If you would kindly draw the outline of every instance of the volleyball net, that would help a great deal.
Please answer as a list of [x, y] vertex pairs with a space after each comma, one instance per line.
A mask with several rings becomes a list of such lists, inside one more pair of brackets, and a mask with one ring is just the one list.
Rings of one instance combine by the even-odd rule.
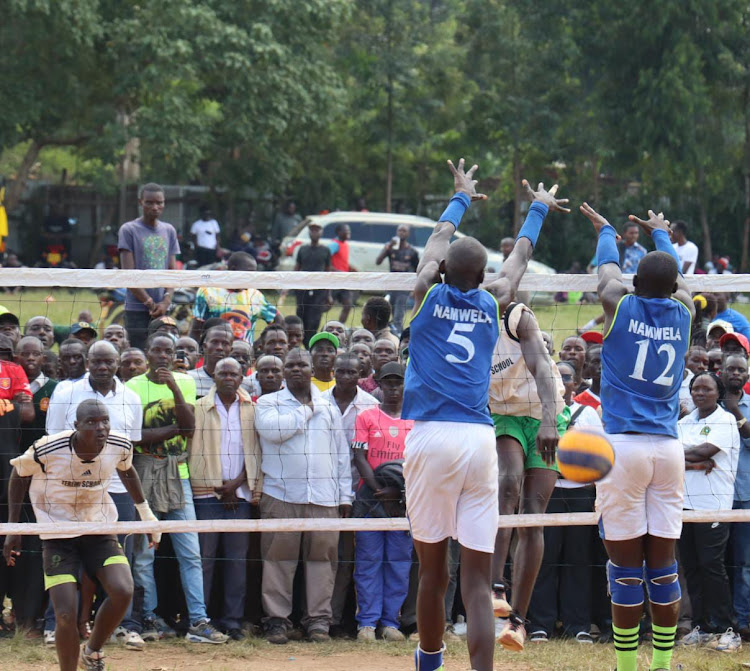
[[[112, 288], [146, 288], [157, 287], [181, 289], [204, 287], [231, 289], [255, 288], [265, 293], [271, 304], [284, 292], [291, 294], [281, 311], [294, 314], [294, 292], [323, 289], [332, 291], [347, 290], [376, 295], [387, 295], [395, 291], [407, 292], [413, 289], [416, 275], [409, 273], [336, 273], [208, 271], [143, 271], [23, 268], [0, 268], [0, 285], [8, 292], [0, 298], [0, 303], [19, 318], [21, 330], [27, 320], [35, 316], [48, 316], [57, 327], [79, 322], [80, 310], [89, 309], [93, 322], [107, 323], [113, 314], [96, 296]], [[410, 529], [407, 518], [262, 519], [97, 523], [74, 522], [58, 524], [0, 523], [0, 535], [78, 534], [216, 532], [382, 531]], [[598, 303], [585, 304], [585, 295], [596, 297], [596, 275], [538, 274], [526, 273], [519, 288], [537, 314], [541, 328], [551, 334], [558, 351], [565, 338], [578, 334], [576, 330], [602, 311]], [[499, 527], [571, 526], [594, 525], [598, 520], [597, 513], [592, 512], [500, 516]], [[685, 279], [692, 293], [750, 293], [750, 275], [723, 275], [692, 275]], [[685, 510], [684, 522], [750, 522], [750, 510]], [[7, 460], [19, 452], [6, 442], [0, 458]], [[346, 327], [359, 328], [359, 312], [355, 309]], [[332, 320], [339, 312], [335, 306], [327, 315]], [[741, 300], [735, 299], [733, 306], [742, 309]], [[491, 282], [497, 275], [488, 273], [486, 281]], [[626, 284], [632, 286], [631, 277], [626, 275]], [[8, 466], [0, 472], [10, 472]]]

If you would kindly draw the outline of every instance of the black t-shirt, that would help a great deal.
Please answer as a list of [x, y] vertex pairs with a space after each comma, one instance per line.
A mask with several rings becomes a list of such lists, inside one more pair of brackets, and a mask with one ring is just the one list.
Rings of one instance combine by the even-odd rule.
[[299, 264], [300, 270], [308, 272], [320, 272], [328, 270], [330, 264], [331, 254], [330, 249], [326, 246], [318, 244], [314, 246], [308, 244], [300, 247], [297, 254], [297, 263]]
[[419, 260], [419, 256], [417, 251], [413, 247], [409, 246], [404, 249], [398, 248], [393, 248], [388, 252], [388, 256], [391, 272], [415, 272], [418, 266]]

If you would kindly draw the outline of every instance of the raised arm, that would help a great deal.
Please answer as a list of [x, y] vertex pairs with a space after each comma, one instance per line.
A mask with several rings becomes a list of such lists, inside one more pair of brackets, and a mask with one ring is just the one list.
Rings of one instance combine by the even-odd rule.
[[558, 404], [556, 396], [558, 392], [552, 370], [552, 364], [537, 322], [533, 314], [528, 310], [524, 310], [518, 325], [517, 332], [524, 360], [535, 381], [542, 408], [542, 420], [536, 438], [536, 445], [540, 455], [548, 465], [554, 465], [556, 449], [559, 439], [556, 410]]
[[598, 267], [598, 294], [603, 306], [605, 317], [603, 331], [607, 333], [614, 317], [617, 306], [621, 298], [628, 292], [623, 280], [619, 262], [619, 253], [617, 249], [617, 235], [615, 229], [605, 218], [584, 202], [580, 207], [580, 212], [589, 219], [593, 225], [598, 236], [596, 256]]
[[501, 314], [512, 301], [530, 260], [545, 218], [550, 210], [566, 213], [570, 212], [569, 208], [565, 207], [569, 199], [557, 199], [556, 195], [558, 188], [556, 184], [546, 191], [543, 184], [539, 182], [537, 192], [532, 189], [527, 180], [522, 181], [527, 198], [532, 202], [523, 225], [516, 239], [516, 243], [511, 253], [503, 263], [500, 274], [497, 280], [485, 287], [497, 298]]
[[446, 161], [454, 177], [454, 184], [455, 194], [442, 214], [436, 227], [428, 240], [417, 269], [417, 280], [415, 288], [415, 313], [419, 308], [425, 295], [431, 286], [440, 282], [440, 265], [445, 258], [453, 235], [458, 228], [463, 215], [473, 201], [487, 199], [486, 195], [475, 192], [477, 181], [472, 178], [479, 166], [475, 164], [466, 173], [464, 169], [465, 160], [460, 158], [457, 169], [450, 160]]
[[629, 215], [629, 220], [638, 224], [653, 240], [657, 250], [670, 254], [675, 260], [678, 267], [677, 288], [673, 295], [688, 308], [692, 319], [695, 315], [695, 308], [686, 282], [683, 276], [679, 258], [672, 244], [670, 234], [669, 221], [665, 219], [663, 213], [655, 214], [653, 210], [648, 210], [649, 220], [643, 220], [633, 215]]

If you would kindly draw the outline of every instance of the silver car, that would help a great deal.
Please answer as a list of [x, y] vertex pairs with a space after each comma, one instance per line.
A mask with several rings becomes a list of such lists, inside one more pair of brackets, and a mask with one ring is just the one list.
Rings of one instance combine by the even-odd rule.
[[[421, 253], [436, 224], [433, 220], [423, 217], [409, 215], [368, 212], [336, 212], [328, 214], [308, 216], [285, 237], [281, 245], [281, 259], [277, 270], [289, 271], [294, 269], [297, 249], [310, 241], [308, 226], [313, 220], [322, 226], [322, 242], [332, 241], [336, 235], [336, 227], [341, 224], [347, 224], [352, 232], [349, 244], [351, 266], [362, 272], [387, 271], [387, 265], [376, 266], [376, 259], [384, 246], [395, 237], [398, 226], [404, 224], [410, 226], [410, 244]], [[488, 249], [487, 273], [499, 272], [504, 258], [500, 252]], [[555, 270], [539, 262], [530, 260], [527, 273], [555, 274]], [[546, 293], [536, 293], [533, 298], [534, 303], [551, 303], [551, 295]], [[456, 232], [455, 237], [463, 237], [464, 233]]]

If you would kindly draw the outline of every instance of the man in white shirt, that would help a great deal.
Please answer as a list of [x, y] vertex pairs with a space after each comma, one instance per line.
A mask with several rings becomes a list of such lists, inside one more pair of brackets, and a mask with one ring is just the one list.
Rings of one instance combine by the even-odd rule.
[[[47, 434], [53, 435], [63, 431], [74, 429], [77, 409], [81, 402], [88, 400], [98, 401], [106, 407], [109, 413], [110, 430], [126, 436], [131, 442], [140, 442], [143, 412], [140, 399], [137, 394], [123, 384], [116, 376], [119, 365], [119, 353], [114, 345], [107, 341], [98, 341], [91, 345], [87, 354], [88, 376], [65, 385], [58, 385], [50, 398], [46, 422]], [[119, 521], [135, 521], [135, 505], [120, 478], [112, 477], [106, 488], [116, 507]], [[132, 614], [132, 601], [121, 623], [115, 633], [118, 640], [129, 650], [142, 650], [146, 645], [140, 635], [142, 628]], [[134, 537], [129, 535], [118, 538], [131, 567], [133, 565], [134, 551]], [[53, 631], [51, 605], [46, 614], [45, 633]]]
[[190, 231], [193, 241], [195, 245], [196, 259], [200, 267], [217, 261], [217, 250], [219, 246], [220, 238], [220, 227], [218, 223], [212, 216], [211, 209], [205, 206], [201, 208], [201, 217], [192, 224]]
[[[377, 400], [358, 386], [360, 363], [358, 356], [352, 353], [345, 353], [336, 358], [333, 371], [335, 386], [321, 394], [322, 398], [330, 402], [335, 411], [339, 413], [347, 445], [351, 446], [354, 439], [356, 417], [362, 412], [379, 404]], [[352, 581], [354, 566], [354, 532], [340, 532], [338, 557], [339, 561], [332, 600], [332, 627], [340, 626], [349, 588]], [[353, 497], [360, 477], [352, 458], [351, 466], [352, 478], [352, 495]]]
[[679, 220], [671, 223], [673, 246], [680, 260], [680, 270], [683, 275], [689, 275], [694, 274], [697, 263], [699, 250], [695, 244], [687, 239], [688, 227], [684, 221]]
[[[284, 366], [286, 389], [259, 398], [256, 410], [256, 428], [261, 442], [263, 482], [260, 510], [263, 519], [349, 517], [352, 499], [350, 451], [337, 410], [311, 385], [312, 371], [309, 352], [294, 349], [287, 355]], [[306, 612], [302, 620], [311, 641], [326, 642], [332, 614], [331, 601], [335, 579], [339, 532], [263, 533], [261, 540], [261, 553], [263, 558], [262, 601], [267, 617], [267, 640], [277, 644], [287, 643], [292, 605], [293, 582], [301, 547], [305, 564]]]

